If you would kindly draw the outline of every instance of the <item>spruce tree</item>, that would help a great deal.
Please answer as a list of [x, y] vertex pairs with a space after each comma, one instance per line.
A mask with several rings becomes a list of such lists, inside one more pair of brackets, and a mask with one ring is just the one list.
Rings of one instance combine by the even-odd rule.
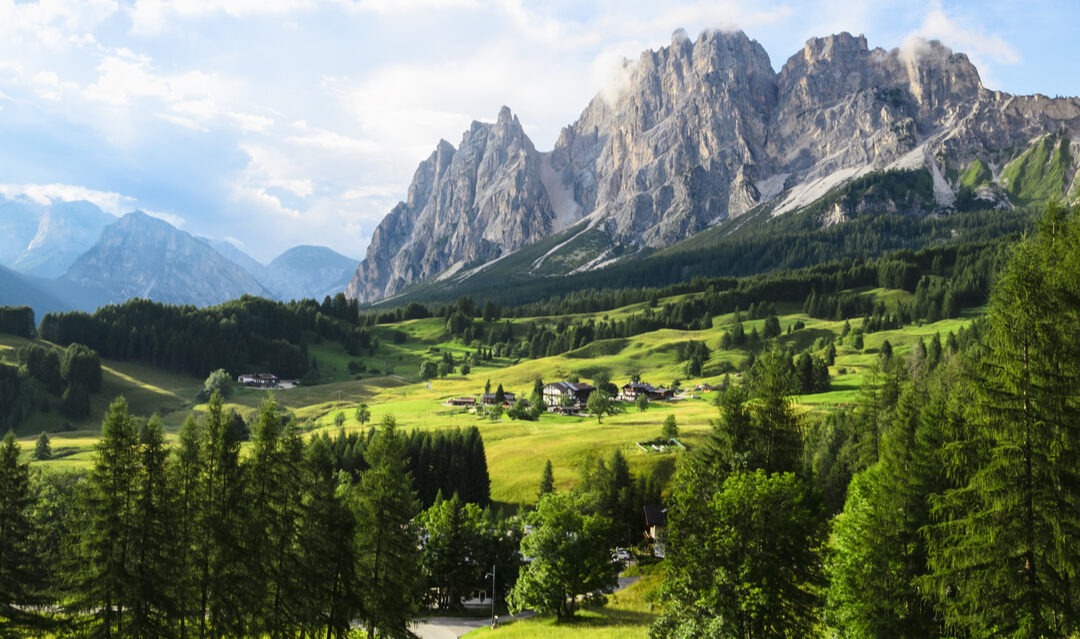
[[51, 443], [48, 435], [44, 430], [36, 441], [34, 455], [34, 459], [40, 461], [51, 459], [52, 455]]
[[127, 623], [131, 614], [129, 607], [135, 587], [130, 569], [133, 558], [134, 532], [137, 528], [136, 491], [139, 470], [138, 447], [138, 430], [135, 419], [129, 415], [127, 401], [121, 396], [109, 406], [102, 424], [101, 437], [97, 445], [97, 457], [86, 484], [80, 534], [79, 567], [71, 573], [75, 594], [75, 608], [87, 615], [93, 633], [106, 637], [124, 637], [130, 632]]
[[34, 545], [39, 533], [32, 518], [33, 498], [31, 494], [29, 465], [19, 461], [20, 446], [10, 431], [0, 445], [0, 636], [7, 637], [28, 636], [31, 630], [43, 628], [45, 622], [36, 612], [36, 607], [46, 603], [43, 591], [45, 584], [44, 567]]
[[124, 636], [144, 638], [168, 637], [173, 634], [179, 615], [179, 602], [174, 597], [176, 592], [170, 585], [178, 575], [175, 553], [177, 536], [173, 494], [169, 485], [167, 462], [169, 453], [165, 446], [163, 425], [156, 415], [141, 425], [137, 452], [139, 465], [135, 487], [133, 522], [135, 527], [129, 568], [133, 582], [131, 597], [131, 619]]
[[376, 435], [363, 454], [369, 468], [361, 474], [360, 482], [351, 491], [349, 503], [357, 522], [357, 577], [359, 581], [360, 621], [370, 639], [377, 636], [394, 637], [407, 637], [408, 625], [417, 612], [418, 593], [421, 586], [418, 544], [419, 536], [412, 521], [419, 507], [406, 466], [403, 438], [398, 431], [393, 415], [386, 415]]
[[960, 482], [935, 502], [935, 524], [929, 529], [931, 576], [923, 583], [943, 608], [947, 622], [976, 636], [1068, 637], [1080, 630], [1075, 576], [1080, 573], [1080, 549], [1064, 540], [1080, 539], [1080, 417], [1080, 334], [1074, 329], [1080, 322], [1080, 210], [1064, 211], [1052, 206], [1040, 223], [1037, 234], [1016, 246], [991, 295], [984, 347], [978, 350], [973, 368], [975, 393], [971, 403], [970, 429], [959, 442], [947, 443], [943, 455], [948, 472]]
[[538, 497], [541, 498], [545, 495], [554, 492], [555, 488], [554, 485], [553, 470], [551, 460], [547, 459], [545, 464], [538, 491]]

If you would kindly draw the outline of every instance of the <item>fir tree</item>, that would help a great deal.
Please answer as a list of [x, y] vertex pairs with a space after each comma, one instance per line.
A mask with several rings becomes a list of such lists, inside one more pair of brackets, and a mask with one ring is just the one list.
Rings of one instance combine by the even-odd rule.
[[27, 636], [33, 630], [47, 626], [35, 610], [46, 601], [42, 595], [45, 584], [44, 568], [32, 542], [40, 535], [32, 518], [33, 500], [30, 490], [30, 476], [29, 465], [19, 461], [20, 448], [12, 432], [8, 432], [0, 446], [0, 636], [8, 637]]
[[418, 590], [421, 585], [419, 568], [418, 537], [413, 521], [418, 505], [406, 467], [403, 440], [391, 415], [386, 415], [380, 429], [363, 454], [369, 468], [362, 473], [359, 485], [354, 487], [350, 499], [350, 505], [357, 523], [357, 576], [360, 586], [360, 620], [370, 639], [376, 636], [406, 637], [409, 623], [417, 611]]

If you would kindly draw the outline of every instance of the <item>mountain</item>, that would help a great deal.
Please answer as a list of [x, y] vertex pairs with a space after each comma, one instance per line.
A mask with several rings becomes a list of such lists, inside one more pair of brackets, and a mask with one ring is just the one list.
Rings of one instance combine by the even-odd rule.
[[24, 198], [0, 199], [0, 263], [16, 271], [38, 277], [55, 278], [63, 274], [74, 262], [77, 257], [87, 250], [100, 238], [102, 230], [117, 219], [92, 203], [84, 201], [65, 202], [58, 201], [43, 205]]
[[55, 202], [46, 209], [38, 224], [36, 233], [23, 252], [11, 264], [15, 270], [40, 277], [53, 278], [63, 275], [79, 256], [96, 243], [105, 227], [116, 221], [116, 217], [105, 212], [90, 202], [79, 201], [75, 202]]
[[37, 233], [39, 223], [44, 214], [44, 207], [35, 203], [20, 199], [13, 200], [0, 198], [0, 265], [10, 266], [26, 249]]
[[38, 322], [45, 313], [59, 311], [72, 310], [72, 305], [61, 300], [40, 283], [0, 265], [0, 306], [29, 306], [33, 308]]
[[557, 189], [549, 189], [543, 182], [553, 172], [524, 132], [519, 120], [504, 106], [494, 124], [474, 122], [457, 149], [444, 140], [417, 169], [406, 201], [398, 204], [374, 231], [368, 252], [345, 294], [362, 299], [375, 299], [438, 274], [489, 261], [554, 232], [567, 223], [557, 213], [550, 198], [557, 195]]
[[239, 266], [261, 283], [266, 267], [262, 264], [227, 240], [217, 240], [201, 237], [197, 239], [205, 243], [216, 251], [221, 255]]
[[288, 250], [273, 260], [264, 268], [259, 280], [277, 299], [288, 300], [309, 298], [321, 301], [327, 296], [333, 296], [344, 291], [357, 265], [357, 261], [325, 247], [313, 246], [297, 246]]
[[[986, 89], [969, 59], [937, 42], [919, 42], [899, 50], [870, 49], [865, 38], [844, 33], [810, 40], [775, 73], [765, 49], [741, 32], [706, 31], [694, 42], [677, 30], [670, 45], [624, 64], [620, 87], [593, 98], [576, 122], [564, 129], [551, 152], [538, 152], [505, 106], [494, 124], [473, 123], [457, 149], [443, 140], [417, 170], [406, 201], [398, 204], [379, 225], [346, 293], [365, 302], [390, 296], [419, 281], [468, 279], [522, 247], [547, 239], [552, 244], [527, 264], [533, 275], [556, 275], [595, 269], [643, 251], [666, 247], [755, 209], [773, 216], [820, 207], [820, 224], [835, 224], [867, 211], [926, 215], [975, 208], [1014, 208], [1078, 195], [1076, 179], [1080, 146], [1080, 99], [1016, 96]], [[837, 195], [874, 173], [905, 175], [884, 187]]]
[[99, 241], [78, 259], [61, 279], [62, 284], [97, 292], [102, 303], [118, 303], [134, 297], [148, 298], [160, 302], [201, 306], [213, 305], [248, 294], [270, 297], [270, 293], [248, 273], [203, 242], [161, 220], [138, 211], [128, 214], [105, 228]]

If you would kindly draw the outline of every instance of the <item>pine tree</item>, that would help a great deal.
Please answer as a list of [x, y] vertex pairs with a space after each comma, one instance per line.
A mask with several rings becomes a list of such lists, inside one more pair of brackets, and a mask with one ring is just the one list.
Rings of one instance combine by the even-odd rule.
[[313, 438], [305, 450], [303, 475], [306, 485], [298, 526], [297, 589], [293, 605], [299, 627], [310, 636], [342, 638], [348, 635], [353, 619], [359, 615], [358, 585], [356, 579], [355, 529], [356, 522], [344, 501], [349, 482], [348, 474], [342, 472], [340, 477], [327, 439]]
[[41, 461], [51, 459], [52, 455], [51, 443], [47, 433], [43, 431], [36, 441], [34, 455], [34, 459]]
[[247, 547], [245, 592], [248, 596], [245, 607], [254, 617], [247, 623], [252, 630], [278, 637], [292, 632], [292, 621], [286, 611], [291, 602], [300, 595], [295, 581], [296, 575], [292, 567], [298, 562], [296, 538], [301, 500], [300, 485], [302, 445], [296, 431], [280, 419], [276, 400], [270, 395], [260, 406], [253, 434], [251, 454], [244, 466], [246, 496], [245, 539], [259, 541]]
[[[976, 636], [1068, 637], [1080, 630], [1075, 577], [1080, 571], [1080, 548], [1061, 541], [1080, 538], [1080, 405], [1076, 390], [1080, 381], [1080, 337], [1074, 329], [1080, 322], [1080, 209], [1065, 212], [1052, 206], [1040, 223], [1037, 235], [1018, 244], [996, 283], [989, 306], [985, 347], [978, 351], [970, 429], [962, 441], [946, 445], [946, 469], [961, 482], [935, 502], [935, 523], [930, 529], [930, 576], [924, 583], [943, 608], [947, 622]], [[968, 451], [963, 455], [951, 454], [954, 449]]]
[[77, 610], [87, 613], [94, 633], [106, 637], [125, 637], [129, 632], [127, 625], [132, 594], [135, 588], [130, 570], [136, 525], [136, 489], [139, 470], [137, 425], [134, 418], [129, 415], [127, 401], [121, 396], [109, 406], [104, 419], [95, 462], [86, 484], [83, 523], [80, 532], [80, 566], [72, 574]]
[[408, 623], [416, 614], [420, 580], [418, 542], [419, 537], [414, 527], [413, 519], [419, 508], [406, 467], [403, 438], [398, 432], [392, 414], [383, 418], [382, 426], [363, 454], [370, 468], [362, 473], [359, 485], [353, 487], [349, 500], [357, 525], [357, 576], [360, 585], [361, 621], [370, 639], [376, 636], [406, 637]]
[[545, 495], [551, 493], [555, 490], [552, 464], [550, 459], [546, 460], [538, 491], [538, 497], [541, 498]]
[[239, 440], [234, 429], [229, 428], [228, 419], [224, 413], [222, 396], [216, 392], [211, 395], [201, 429], [201, 460], [197, 492], [198, 500], [195, 522], [194, 554], [198, 600], [195, 617], [199, 625], [199, 637], [246, 633], [243, 604], [246, 591], [245, 568], [247, 557], [243, 547], [243, 512], [244, 494], [239, 458]]
[[34, 609], [46, 602], [43, 593], [45, 579], [44, 568], [33, 544], [39, 533], [32, 518], [33, 498], [30, 491], [30, 476], [29, 465], [19, 461], [20, 448], [12, 432], [8, 432], [0, 446], [0, 636], [7, 637], [28, 636], [33, 629], [40, 629], [46, 625]]
[[176, 543], [173, 495], [169, 487], [167, 462], [169, 453], [165, 446], [163, 425], [156, 415], [141, 425], [137, 452], [139, 465], [136, 482], [133, 521], [135, 527], [131, 551], [130, 571], [133, 584], [131, 595], [131, 619], [124, 636], [152, 638], [172, 636], [178, 617], [179, 602], [174, 599], [175, 591], [170, 585], [177, 575], [175, 556]]

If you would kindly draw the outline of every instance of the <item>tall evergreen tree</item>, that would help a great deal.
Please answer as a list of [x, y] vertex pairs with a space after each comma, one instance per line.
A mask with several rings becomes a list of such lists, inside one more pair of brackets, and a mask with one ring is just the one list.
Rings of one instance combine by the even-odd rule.
[[253, 433], [252, 452], [245, 465], [246, 511], [245, 515], [247, 548], [247, 592], [251, 598], [246, 607], [254, 616], [249, 625], [254, 631], [268, 634], [272, 637], [281, 637], [290, 632], [294, 619], [290, 618], [288, 607], [299, 595], [294, 566], [298, 563], [296, 538], [301, 504], [300, 481], [303, 446], [295, 429], [281, 421], [276, 402], [271, 394], [261, 405]]
[[171, 637], [177, 627], [179, 603], [174, 598], [176, 591], [170, 586], [178, 574], [174, 553], [176, 545], [173, 493], [168, 481], [167, 461], [169, 453], [165, 446], [163, 425], [156, 415], [142, 424], [139, 434], [138, 453], [138, 472], [134, 489], [133, 535], [130, 568], [133, 583], [130, 595], [131, 619], [124, 636], [140, 638]]
[[346, 638], [359, 611], [358, 586], [356, 579], [355, 531], [356, 523], [344, 500], [351, 479], [343, 470], [339, 476], [329, 443], [324, 438], [314, 438], [305, 449], [303, 478], [307, 484], [298, 524], [299, 540], [297, 591], [294, 603], [298, 625], [307, 635], [338, 639]]
[[386, 415], [378, 432], [363, 454], [369, 468], [361, 474], [360, 482], [351, 492], [350, 505], [357, 522], [357, 577], [360, 583], [361, 621], [370, 639], [376, 636], [395, 637], [408, 637], [408, 623], [416, 615], [420, 580], [418, 543], [419, 537], [412, 521], [419, 507], [406, 466], [403, 437], [399, 434], [393, 415]]
[[[1080, 399], [1076, 392], [1080, 379], [1080, 288], [1080, 209], [1065, 211], [1052, 206], [1041, 221], [1037, 234], [1016, 246], [992, 293], [984, 345], [975, 358], [975, 393], [967, 442], [945, 446], [947, 469], [961, 484], [934, 503], [937, 522], [930, 529], [930, 562], [933, 573], [924, 583], [942, 606], [949, 624], [976, 637], [1068, 637], [1080, 630], [1077, 578], [1080, 573], [1080, 547], [1063, 541], [1080, 538]], [[975, 455], [950, 454], [959, 444]]]
[[88, 478], [84, 494], [85, 501], [78, 562], [71, 575], [74, 582], [76, 608], [86, 616], [93, 636], [112, 637], [125, 637], [130, 631], [127, 625], [131, 612], [129, 608], [135, 588], [130, 571], [136, 526], [136, 489], [139, 472], [137, 421], [129, 415], [127, 401], [121, 396], [110, 405], [104, 418], [94, 466]]
[[44, 621], [35, 611], [35, 607], [44, 603], [45, 574], [41, 559], [33, 542], [40, 534], [32, 518], [33, 498], [30, 489], [30, 476], [29, 465], [19, 461], [20, 447], [11, 431], [0, 445], [0, 637], [25, 636], [35, 629], [42, 629]]
[[199, 624], [198, 636], [202, 638], [245, 634], [244, 604], [247, 553], [244, 547], [242, 510], [243, 498], [243, 482], [239, 460], [239, 440], [224, 411], [222, 396], [216, 392], [211, 395], [201, 429], [201, 462], [198, 478], [193, 557], [195, 566], [198, 595], [195, 618]]
[[538, 491], [538, 498], [541, 498], [545, 495], [555, 491], [552, 462], [549, 458], [545, 463], [545, 464]]

